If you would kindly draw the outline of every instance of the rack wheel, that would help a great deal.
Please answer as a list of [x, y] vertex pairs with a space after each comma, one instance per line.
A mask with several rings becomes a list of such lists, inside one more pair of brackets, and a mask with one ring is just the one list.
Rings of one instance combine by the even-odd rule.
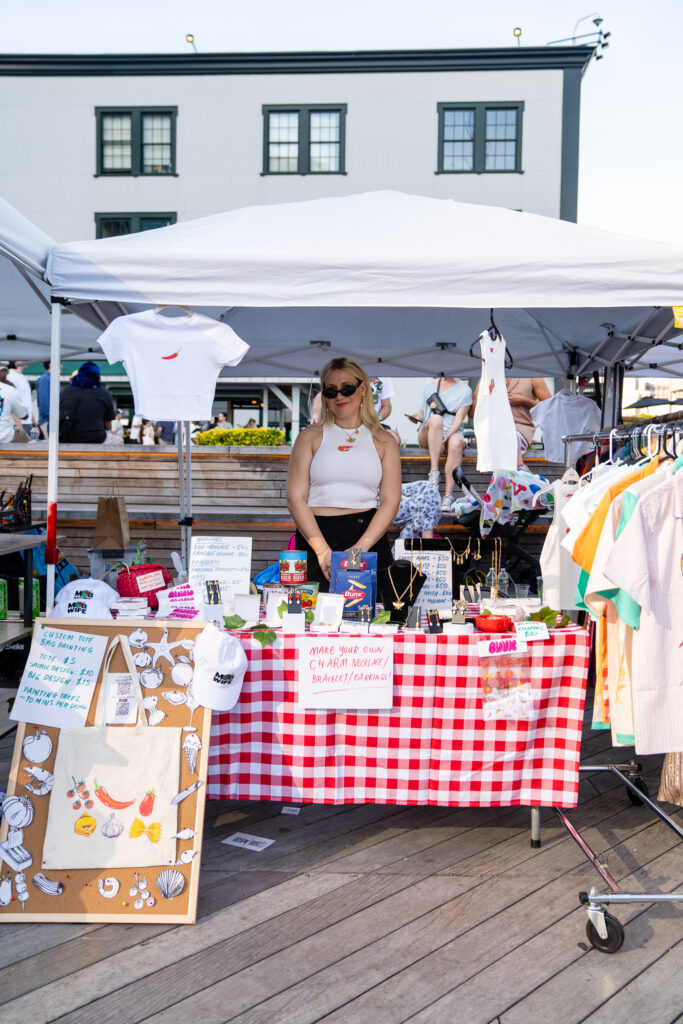
[[623, 944], [625, 935], [624, 928], [618, 920], [608, 913], [605, 913], [604, 918], [607, 931], [607, 938], [603, 939], [599, 934], [591, 921], [587, 921], [586, 932], [589, 941], [596, 949], [602, 952], [611, 954], [617, 952]]
[[[646, 783], [639, 775], [630, 779], [633, 783], [644, 795], [649, 797], [649, 790]], [[629, 799], [634, 806], [643, 806], [643, 801], [628, 787], [626, 787], [627, 794]]]

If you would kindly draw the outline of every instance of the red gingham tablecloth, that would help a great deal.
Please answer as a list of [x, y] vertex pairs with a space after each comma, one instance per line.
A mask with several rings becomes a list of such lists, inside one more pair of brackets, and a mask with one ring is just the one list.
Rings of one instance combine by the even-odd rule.
[[240, 637], [250, 662], [239, 701], [231, 712], [213, 715], [207, 794], [209, 798], [324, 803], [382, 803], [481, 806], [533, 805], [574, 807], [578, 798], [578, 768], [589, 651], [589, 634], [579, 627], [551, 631], [550, 641], [528, 643], [530, 670], [539, 715], [532, 721], [483, 721], [476, 642], [483, 637], [406, 634], [394, 635], [394, 706], [390, 713], [307, 711], [297, 705], [297, 637], [290, 635], [265, 648], [245, 634]]

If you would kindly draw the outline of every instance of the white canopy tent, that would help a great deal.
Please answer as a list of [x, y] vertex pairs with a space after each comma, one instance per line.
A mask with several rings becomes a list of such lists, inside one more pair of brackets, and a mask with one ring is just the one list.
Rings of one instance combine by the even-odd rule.
[[[492, 311], [513, 355], [515, 376], [576, 376], [617, 365], [645, 375], [683, 376], [683, 338], [675, 328], [671, 307], [683, 302], [683, 250], [669, 245], [594, 230], [532, 214], [387, 192], [379, 192], [338, 198], [247, 208], [139, 234], [54, 246], [27, 235], [27, 259], [52, 285], [51, 361], [60, 361], [62, 306], [93, 324], [105, 325], [119, 315], [158, 304], [184, 304], [225, 321], [252, 346], [248, 356], [229, 376], [310, 375], [336, 355], [353, 355], [374, 375], [416, 376], [430, 374], [479, 375], [479, 362], [470, 352], [472, 342], [489, 324]], [[48, 562], [56, 525], [57, 440], [55, 431], [50, 435], [50, 472], [48, 492]], [[58, 379], [52, 375], [51, 420], [58, 420]], [[14, 262], [21, 246], [13, 247], [10, 231], [5, 254]], [[0, 207], [0, 238], [4, 237], [3, 211]]]

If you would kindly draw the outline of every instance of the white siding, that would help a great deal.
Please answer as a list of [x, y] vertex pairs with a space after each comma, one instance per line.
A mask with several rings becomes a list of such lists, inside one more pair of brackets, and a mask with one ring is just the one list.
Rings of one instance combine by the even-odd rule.
[[[551, 216], [559, 216], [561, 154], [562, 70], [436, 72], [258, 75], [67, 77], [4, 78], [0, 98], [0, 137], [4, 140], [0, 169], [0, 194], [58, 241], [95, 237], [94, 212], [176, 212], [179, 220], [199, 217], [244, 205], [288, 201], [388, 188], [425, 195], [514, 208]], [[437, 102], [524, 101], [522, 174], [436, 175], [438, 127]], [[346, 175], [262, 176], [263, 104], [346, 103]], [[96, 106], [177, 106], [177, 177], [123, 178], [96, 177]]]

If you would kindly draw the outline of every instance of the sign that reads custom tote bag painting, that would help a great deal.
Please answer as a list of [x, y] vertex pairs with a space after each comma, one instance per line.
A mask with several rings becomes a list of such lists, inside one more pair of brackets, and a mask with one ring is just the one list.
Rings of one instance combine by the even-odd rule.
[[29, 655], [10, 717], [15, 721], [63, 728], [84, 726], [107, 644], [106, 637], [56, 629], [41, 625], [36, 628]]
[[390, 709], [393, 705], [393, 642], [390, 638], [365, 636], [361, 638], [322, 636], [306, 637], [299, 641], [299, 676], [298, 703], [307, 709]]

